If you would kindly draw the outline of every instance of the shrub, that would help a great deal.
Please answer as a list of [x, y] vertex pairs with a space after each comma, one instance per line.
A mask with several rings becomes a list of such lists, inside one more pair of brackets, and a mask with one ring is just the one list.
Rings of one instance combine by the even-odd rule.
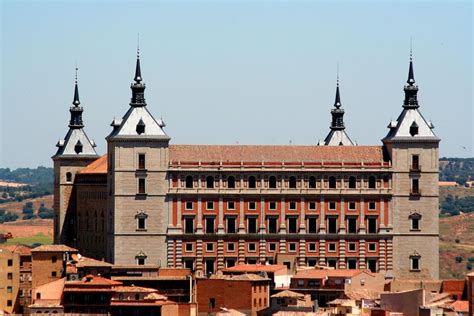
[[26, 214], [21, 218], [24, 220], [34, 219], [38, 217], [34, 214]]
[[463, 260], [464, 259], [460, 256], [456, 256], [455, 259], [457, 263], [461, 263]]
[[472, 270], [472, 263], [467, 263], [466, 268], [468, 270]]

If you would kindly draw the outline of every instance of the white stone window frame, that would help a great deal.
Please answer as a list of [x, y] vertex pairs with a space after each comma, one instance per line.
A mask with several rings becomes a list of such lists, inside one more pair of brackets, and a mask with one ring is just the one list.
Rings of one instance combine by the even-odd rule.
[[[419, 231], [421, 230], [420, 225], [422, 217], [423, 216], [419, 213], [415, 211], [409, 215], [410, 225], [410, 230], [413, 231]], [[413, 228], [413, 224], [414, 220], [417, 220], [418, 222], [418, 228]]]
[[[255, 210], [257, 209], [256, 202], [254, 201], [248, 201], [248, 210]], [[253, 207], [252, 205], [253, 203]]]
[[142, 251], [140, 251], [140, 252], [136, 254], [135, 259], [137, 265], [141, 265], [139, 264], [140, 260], [143, 260], [143, 265], [147, 265], [146, 264], [147, 255]]
[[295, 201], [289, 201], [288, 204], [288, 210], [292, 210], [293, 211], [297, 210], [297, 202]]
[[206, 210], [215, 210], [214, 203], [215, 205], [214, 201], [206, 201]]
[[[270, 242], [268, 245], [268, 251], [271, 252], [276, 252], [278, 247], [277, 248], [277, 243], [273, 242]], [[272, 248], [274, 247], [274, 249], [270, 249]]]
[[[348, 245], [347, 249], [349, 249], [346, 251], [351, 252], [357, 252], [357, 243], [351, 242], [349, 242]], [[352, 250], [351, 251], [350, 246], [354, 246], [354, 249]]]
[[[298, 243], [294, 242], [290, 242], [289, 244], [288, 242], [288, 252], [294, 253], [298, 251]], [[292, 249], [293, 248], [295, 249]]]
[[368, 210], [371, 211], [376, 211], [377, 209], [377, 205], [376, 201], [368, 201]]
[[[137, 223], [136, 230], [139, 231], [146, 231], [147, 229], [147, 222], [148, 214], [145, 213], [147, 212], [141, 211], [135, 215], [136, 223]], [[139, 225], [139, 220], [142, 219], [144, 220], [144, 228], [140, 228]]]
[[[185, 210], [194, 210], [194, 202], [192, 201], [185, 201]], [[190, 205], [191, 207], [188, 206]], [[189, 203], [191, 204], [188, 204]]]
[[277, 210], [277, 202], [275, 201], [269, 201], [268, 204], [269, 202], [268, 209], [271, 210]]
[[[235, 207], [235, 201], [227, 201], [227, 209], [229, 210], [233, 210], [237, 209]], [[232, 206], [231, 208], [231, 204], [232, 202]]]
[[[251, 253], [257, 252], [257, 243], [253, 242], [251, 242], [247, 244], [247, 248], [248, 252], [253, 252]], [[254, 248], [252, 251], [251, 246], [255, 247]]]
[[205, 246], [206, 252], [214, 252], [214, 243], [209, 242], [207, 243], [206, 244], [206, 248]]
[[[337, 210], [337, 202], [335, 201], [328, 201], [328, 210]], [[334, 204], [334, 207], [331, 207], [331, 204]]]
[[[308, 244], [308, 252], [317, 252], [318, 250], [317, 243], [313, 242], [309, 243]], [[314, 249], [310, 249], [313, 248], [310, 246], [314, 246]]]
[[[188, 252], [189, 253], [194, 251], [194, 244], [192, 243], [185, 243], [185, 252]], [[188, 247], [189, 245], [191, 249], [188, 249]]]
[[[327, 243], [327, 251], [330, 253], [336, 253], [337, 251], [337, 244], [334, 242], [331, 242]], [[335, 247], [333, 248], [335, 249], [331, 249], [331, 246]]]
[[[369, 242], [371, 243], [367, 243], [367, 251], [371, 253], [377, 252], [377, 243], [373, 242]], [[371, 245], [374, 248], [372, 249], [371, 250]]]
[[[226, 245], [227, 252], [234, 252], [236, 251], [235, 242], [228, 242]], [[230, 249], [229, 246], [232, 246], [233, 249]]]
[[308, 210], [312, 211], [316, 211], [317, 209], [317, 202], [313, 201], [309, 201], [308, 204]]
[[[348, 204], [348, 210], [355, 211], [353, 210], [357, 210], [357, 203], [354, 201], [349, 201]], [[353, 208], [352, 206], [351, 204], [353, 204]]]

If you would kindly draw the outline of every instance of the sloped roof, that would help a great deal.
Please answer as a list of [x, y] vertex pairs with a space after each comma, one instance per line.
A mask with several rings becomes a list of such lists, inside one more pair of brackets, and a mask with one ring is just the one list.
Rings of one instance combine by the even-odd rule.
[[[434, 127], [429, 121], [428, 123], [417, 108], [405, 108], [399, 116], [396, 121], [391, 121], [388, 126], [390, 130], [384, 140], [407, 140], [428, 139], [439, 140], [436, 136], [432, 130]], [[418, 126], [418, 134], [412, 136], [410, 133], [410, 129], [412, 125]]]
[[284, 290], [275, 294], [271, 295], [272, 298], [304, 298], [304, 294], [289, 290]]
[[115, 292], [126, 293], [136, 293], [140, 292], [141, 293], [150, 293], [157, 292], [157, 290], [155, 289], [142, 287], [136, 286], [119, 286], [114, 288]]
[[268, 162], [318, 162], [322, 161], [331, 162], [337, 162], [341, 161], [348, 162], [374, 162], [379, 163], [384, 160], [383, 147], [379, 146], [319, 146], [313, 145], [309, 146], [279, 145], [170, 145], [170, 161], [235, 162], [259, 162], [263, 161]]
[[100, 157], [88, 165], [83, 169], [78, 172], [81, 174], [91, 174], [106, 173], [107, 171], [107, 154], [105, 154]]
[[323, 144], [320, 145], [333, 146], [351, 146], [355, 145], [344, 130], [331, 130], [325, 139]]
[[333, 277], [352, 277], [360, 273], [364, 272], [372, 276], [372, 273], [367, 270], [349, 269], [308, 269], [306, 270], [298, 271], [294, 277], [300, 279], [321, 279]]
[[34, 252], [78, 252], [78, 250], [74, 248], [64, 245], [60, 244], [62, 245], [42, 245], [32, 249], [31, 251]]
[[[122, 120], [112, 124], [112, 125], [116, 124], [119, 126], [114, 126], [114, 130], [112, 132], [108, 137], [118, 137], [122, 136], [129, 137], [142, 137], [144, 138], [148, 136], [156, 137], [156, 136], [160, 137], [169, 138], [168, 137], [162, 128], [164, 125], [161, 121], [157, 121], [144, 105], [139, 107], [130, 107], [124, 116]], [[142, 134], [137, 134], [137, 126], [139, 123], [143, 123], [145, 127]]]
[[461, 312], [466, 313], [464, 312], [469, 312], [469, 301], [463, 301], [459, 300], [457, 301], [456, 301], [451, 304], [450, 303], [450, 308], [454, 309], [457, 312]]
[[17, 244], [19, 245], [10, 245], [0, 246], [0, 249], [5, 249], [11, 251], [11, 252], [26, 256], [29, 255], [31, 255], [31, 248], [24, 245]]
[[271, 279], [269, 279], [256, 274], [250, 273], [249, 274], [229, 275], [213, 275], [209, 278], [212, 279], [221, 279], [233, 281], [267, 281]]
[[288, 268], [284, 265], [280, 265], [276, 264], [272, 265], [247, 264], [241, 264], [229, 268], [225, 268], [221, 271], [226, 272], [274, 272], [282, 270], [286, 270]]
[[[74, 156], [78, 157], [85, 156], [98, 156], [94, 148], [96, 146], [94, 142], [90, 140], [82, 128], [76, 129], [70, 128], [64, 139], [59, 140], [57, 144], [58, 149], [55, 156]], [[82, 150], [80, 153], [76, 153], [75, 148], [79, 141], [82, 146]]]
[[[61, 278], [61, 279], [50, 282], [39, 286], [33, 289], [33, 293], [32, 297], [34, 304], [32, 305], [38, 307], [41, 306], [60, 306], [62, 294], [64, 289], [65, 283], [66, 278]], [[40, 293], [40, 299], [36, 299], [38, 293]]]

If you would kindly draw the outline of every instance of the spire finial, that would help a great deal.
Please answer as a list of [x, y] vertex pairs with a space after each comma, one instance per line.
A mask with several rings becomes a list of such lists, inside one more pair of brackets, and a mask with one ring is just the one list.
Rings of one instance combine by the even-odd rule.
[[140, 83], [142, 80], [141, 74], [140, 59], [139, 43], [139, 39], [138, 37], [137, 54], [136, 69], [134, 81], [137, 83]]
[[334, 106], [339, 109], [340, 108], [342, 104], [341, 104], [339, 88], [339, 63], [337, 63], [337, 72], [336, 89], [336, 93]]
[[80, 105], [79, 95], [78, 88], [78, 67], [76, 62], [75, 71], [75, 90], [74, 94], [73, 105], [78, 106]]
[[141, 34], [137, 33], [137, 59], [139, 59], [140, 55], [140, 35]]
[[412, 45], [412, 41], [410, 38], [410, 55], [409, 72], [407, 82], [410, 86], [414, 85], [415, 81], [414, 77], [413, 64], [413, 56]]

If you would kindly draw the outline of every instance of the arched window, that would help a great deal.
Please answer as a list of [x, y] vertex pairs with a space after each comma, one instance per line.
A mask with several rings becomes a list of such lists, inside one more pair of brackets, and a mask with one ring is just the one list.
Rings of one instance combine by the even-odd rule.
[[189, 176], [186, 176], [185, 183], [185, 187], [188, 188], [193, 188], [193, 177], [191, 175], [187, 175]]
[[293, 188], [296, 189], [297, 187], [297, 182], [296, 177], [292, 176], [289, 179], [289, 188]]
[[309, 179], [308, 184], [310, 189], [311, 188], [313, 189], [316, 188], [316, 178], [314, 176], [310, 176]]
[[350, 176], [349, 179], [349, 188], [354, 189], [356, 188], [356, 178], [354, 176]]
[[270, 176], [269, 179], [269, 188], [277, 188], [277, 181], [275, 176]]
[[206, 188], [214, 188], [214, 177], [210, 176], [209, 175], [206, 179]]
[[229, 176], [227, 180], [228, 189], [229, 188], [235, 188], [235, 181], [236, 181], [234, 176]]
[[71, 182], [72, 180], [72, 174], [71, 172], [67, 172], [66, 175], [66, 182]]
[[248, 187], [251, 188], [256, 188], [256, 178], [254, 176], [250, 176], [248, 179]]
[[330, 176], [332, 177], [329, 177], [329, 188], [334, 189], [336, 188], [336, 178], [334, 176]]
[[376, 180], [374, 176], [370, 176], [369, 178], [368, 185], [369, 183], [369, 188], [374, 189], [376, 188]]

